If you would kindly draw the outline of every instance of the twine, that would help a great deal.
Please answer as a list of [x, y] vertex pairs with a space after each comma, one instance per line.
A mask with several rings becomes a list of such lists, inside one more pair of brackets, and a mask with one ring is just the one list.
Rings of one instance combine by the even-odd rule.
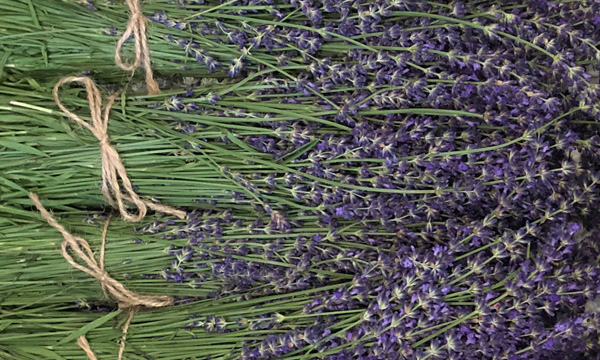
[[[103, 229], [101, 235], [101, 245], [100, 250], [99, 263], [101, 271], [104, 271], [104, 263], [105, 253], [106, 237], [107, 233], [109, 224], [111, 219], [111, 215], [109, 214], [105, 222], [104, 223]], [[106, 287], [102, 284], [102, 290], [104, 294], [105, 298], [109, 298], [107, 291], [108, 291]]]
[[[42, 205], [37, 195], [29, 192], [29, 196], [35, 206], [47, 222], [61, 233], [64, 239], [61, 245], [61, 253], [70, 265], [79, 270], [84, 272], [97, 279], [105, 292], [113, 296], [119, 302], [119, 308], [129, 310], [129, 316], [123, 328], [123, 335], [118, 359], [121, 359], [124, 352], [125, 341], [130, 322], [136, 310], [141, 307], [156, 308], [167, 306], [173, 304], [173, 298], [166, 296], [151, 296], [138, 294], [129, 290], [121, 283], [109, 275], [104, 268], [104, 251], [106, 243], [106, 235], [110, 218], [105, 223], [102, 233], [102, 239], [100, 251], [100, 262], [96, 261], [93, 253], [87, 241], [81, 237], [75, 236], [70, 233], [61, 225], [57, 222], [54, 218]], [[97, 360], [84, 336], [78, 338], [77, 344], [86, 352], [90, 360]], [[73, 251], [85, 266], [75, 261], [68, 251]]]
[[[185, 212], [166, 206], [143, 200], [135, 193], [124, 166], [117, 151], [111, 146], [107, 131], [110, 110], [119, 93], [112, 94], [108, 99], [104, 112], [102, 112], [102, 97], [95, 83], [88, 77], [78, 77], [70, 76], [62, 79], [56, 84], [53, 90], [54, 99], [60, 109], [70, 118], [80, 125], [86, 127], [98, 140], [100, 144], [102, 159], [102, 192], [110, 205], [118, 209], [123, 218], [128, 221], [138, 221], [145, 217], [148, 208], [157, 211], [173, 215], [181, 218], [185, 218]], [[58, 93], [61, 84], [77, 82], [85, 86], [91, 114], [91, 124], [85, 121], [64, 107], [60, 101]], [[135, 204], [138, 209], [137, 215], [129, 213], [125, 206], [125, 201]], [[118, 177], [122, 181], [124, 192], [120, 188]]]
[[[129, 315], [122, 329], [123, 335], [121, 339], [120, 344], [117, 360], [121, 360], [123, 356], [125, 348], [125, 342], [127, 335], [128, 329], [132, 319], [136, 311], [133, 309], [129, 311]], [[86, 354], [89, 360], [98, 360], [90, 345], [85, 336], [81, 336], [77, 339], [77, 343], [80, 347]]]
[[[87, 77], [65, 77], [56, 84], [53, 90], [54, 99], [61, 110], [71, 119], [90, 130], [99, 141], [102, 155], [102, 192], [111, 206], [117, 207], [125, 220], [138, 221], [145, 217], [147, 208], [185, 218], [185, 212], [168, 207], [141, 200], [134, 190], [118, 153], [110, 144], [107, 132], [109, 113], [119, 93], [110, 96], [103, 113], [102, 108], [102, 97], [93, 81]], [[104, 224], [101, 236], [100, 258], [98, 263], [89, 245], [85, 239], [71, 234], [53, 218], [51, 214], [45, 209], [36, 194], [30, 193], [30, 198], [45, 220], [63, 235], [64, 241], [61, 246], [61, 253], [70, 265], [96, 278], [101, 284], [105, 297], [110, 293], [119, 302], [119, 308], [129, 309], [129, 315], [122, 329], [123, 334], [118, 354], [119, 360], [123, 357], [128, 329], [136, 310], [141, 306], [154, 308], [172, 305], [173, 299], [168, 296], [151, 296], [141, 295], [131, 291], [107, 273], [104, 268], [106, 237], [110, 219], [110, 215]], [[146, 83], [148, 94], [152, 95], [161, 93], [159, 87], [153, 76], [150, 61], [150, 53], [146, 33], [146, 19], [142, 14], [139, 0], [126, 0], [130, 13], [130, 17], [126, 30], [118, 41], [115, 50], [115, 64], [125, 71], [134, 71], [140, 64], [144, 66]], [[72, 82], [79, 82], [85, 86], [91, 113], [91, 124], [87, 123], [63, 106], [57, 93], [61, 85]], [[122, 45], [132, 34], [134, 35], [136, 57], [133, 63], [127, 64], [121, 60]], [[77, 343], [91, 360], [98, 360], [84, 335], [77, 339]], [[136, 205], [139, 214], [133, 215], [126, 210], [124, 200]], [[77, 263], [69, 253], [70, 248], [87, 267]], [[126, 193], [121, 192], [118, 178], [121, 178]]]
[[128, 329], [132, 319], [135, 314], [136, 310], [137, 309], [133, 308], [129, 310], [129, 315], [122, 329], [123, 336], [122, 337], [120, 342], [120, 346], [118, 354], [118, 360], [121, 360], [123, 356], [125, 348], [125, 342], [127, 335]]
[[[155, 308], [171, 305], [173, 300], [170, 296], [150, 296], [138, 294], [129, 290], [117, 280], [111, 277], [95, 258], [93, 253], [87, 241], [80, 237], [70, 234], [63, 226], [58, 223], [48, 211], [44, 208], [36, 194], [30, 193], [29, 196], [33, 203], [46, 221], [63, 235], [64, 241], [61, 246], [63, 256], [71, 266], [88, 274], [97, 279], [107, 292], [117, 299], [120, 308], [129, 308], [140, 306]], [[69, 249], [74, 252], [77, 256], [86, 266], [82, 265], [75, 261], [69, 253]], [[105, 239], [103, 239], [102, 246], [105, 247]]]
[[[159, 94], [160, 90], [156, 81], [154, 80], [150, 62], [150, 54], [146, 32], [146, 17], [142, 14], [140, 0], [126, 0], [130, 14], [129, 22], [125, 31], [117, 43], [115, 51], [115, 63], [122, 69], [126, 71], [133, 71], [142, 64], [145, 70], [145, 78], [148, 94], [152, 95]], [[124, 63], [121, 59], [121, 53], [123, 44], [133, 33], [135, 40], [135, 49], [136, 57], [134, 62], [130, 64]]]
[[85, 336], [82, 336], [77, 339], [77, 343], [84, 351], [90, 360], [97, 360], [97, 358], [91, 348]]

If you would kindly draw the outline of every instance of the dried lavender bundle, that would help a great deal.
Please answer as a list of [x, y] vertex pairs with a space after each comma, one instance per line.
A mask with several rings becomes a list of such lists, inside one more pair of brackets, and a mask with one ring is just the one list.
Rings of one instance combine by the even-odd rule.
[[[224, 286], [200, 297], [211, 298], [231, 294], [240, 299], [266, 299], [271, 294], [292, 294], [316, 287], [335, 287], [314, 297], [299, 298], [290, 315], [294, 320], [294, 309], [311, 314], [312, 306], [327, 304], [326, 313], [349, 310], [347, 317], [340, 318], [338, 314], [315, 319], [300, 332], [295, 321], [286, 336], [252, 340], [238, 339], [244, 357], [263, 358], [296, 350], [301, 353], [314, 348], [332, 356], [354, 356], [342, 349], [368, 345], [367, 355], [375, 356], [385, 349], [396, 353], [399, 348], [372, 344], [417, 324], [398, 344], [407, 355], [427, 347], [428, 342], [448, 346], [435, 351], [461, 357], [473, 353], [481, 338], [498, 337], [506, 346], [494, 345], [490, 352], [504, 354], [518, 352], [527, 358], [534, 354], [555, 354], [581, 346], [592, 346], [588, 353], [593, 355], [595, 314], [583, 312], [588, 302], [595, 298], [597, 280], [597, 232], [582, 231], [581, 224], [589, 224], [597, 207], [593, 195], [597, 176], [575, 166], [572, 170], [550, 171], [545, 179], [522, 179], [518, 185], [534, 181], [525, 191], [500, 191], [508, 185], [494, 180], [482, 192], [482, 201], [461, 205], [460, 217], [441, 210], [441, 215], [405, 204], [397, 210], [407, 213], [393, 233], [379, 225], [368, 221], [368, 217], [357, 223], [356, 213], [348, 220], [303, 214], [285, 219], [290, 226], [283, 233], [269, 217], [236, 219], [238, 215], [207, 212], [199, 219], [177, 225], [157, 222], [143, 230], [164, 235], [174, 246], [168, 251], [176, 259], [162, 274], [171, 282], [210, 288], [212, 279]], [[219, 331], [229, 312], [215, 312], [214, 318], [199, 310], [198, 315], [187, 327], [198, 325], [201, 331]], [[488, 315], [494, 324], [500, 323], [506, 329], [489, 334], [481, 324]], [[395, 313], [402, 318], [407, 312], [411, 315], [402, 319], [409, 323], [378, 328], [379, 324], [394, 320]], [[580, 167], [593, 165], [598, 152], [584, 153], [585, 162], [578, 161]], [[542, 333], [534, 339], [518, 340], [533, 328]], [[296, 348], [278, 344], [291, 336], [290, 341], [304, 340]], [[326, 320], [331, 321], [335, 336], [320, 344], [316, 341], [332, 331]], [[547, 160], [565, 151], [553, 147]], [[268, 316], [285, 316], [282, 307]], [[350, 326], [342, 332], [336, 327], [341, 323]], [[267, 330], [278, 329], [277, 325], [265, 325]], [[590, 182], [580, 175], [588, 173]], [[445, 329], [436, 337], [437, 329]], [[456, 342], [469, 343], [459, 347]], [[515, 339], [507, 344], [505, 338]]]
[[[393, 80], [400, 83], [405, 70], [423, 72], [426, 68], [428, 77], [445, 79], [443, 65], [460, 63], [489, 72], [499, 71], [507, 76], [520, 63], [502, 64], [513, 55], [522, 58], [526, 55], [536, 63], [535, 71], [567, 71], [577, 78], [582, 72], [581, 66], [594, 65], [598, 58], [598, 4], [593, 1], [564, 2], [532, 1], [517, 5], [510, 1], [470, 3], [453, 0], [449, 5], [427, 1], [355, 3], [351, 1], [286, 1], [279, 3], [268, 1], [231, 1], [220, 4], [209, 1], [183, 1], [156, 0], [144, 2], [143, 10], [153, 25], [149, 27], [150, 47], [155, 70], [164, 74], [223, 78], [240, 76], [266, 67], [284, 74], [298, 76], [297, 70], [321, 60], [350, 57], [360, 66], [353, 71], [361, 79], [371, 70], [386, 70], [386, 57], [396, 60], [400, 68]], [[6, 73], [17, 78], [24, 76], [52, 77], [88, 70], [105, 79], [121, 80], [123, 75], [114, 64], [114, 45], [127, 23], [127, 8], [123, 2], [101, 1], [85, 1], [89, 10], [79, 4], [55, 0], [41, 2], [19, 1], [0, 2], [4, 21], [0, 26], [3, 55], [1, 63]], [[367, 83], [358, 78], [353, 85], [363, 88]], [[369, 58], [378, 62], [369, 66], [364, 62]], [[429, 69], [431, 60], [437, 62], [436, 67]], [[554, 55], [570, 49], [569, 54]]]
[[[185, 129], [191, 131], [201, 115], [208, 115], [201, 125], [222, 127], [222, 117], [236, 117], [236, 123], [225, 127], [238, 130], [234, 137], [248, 135], [247, 142], [261, 150], [279, 155], [302, 150], [321, 136], [330, 142], [348, 141], [335, 135], [349, 134], [356, 140], [335, 149], [323, 158], [341, 151], [349, 158], [361, 157], [360, 162], [366, 165], [430, 155], [437, 152], [461, 151], [476, 143], [487, 140], [496, 147], [498, 139], [513, 141], [530, 136], [529, 131], [543, 131], [542, 126], [579, 107], [584, 112], [596, 114], [597, 87], [580, 66], [589, 64], [598, 54], [594, 30], [593, 3], [544, 4], [533, 2], [531, 7], [474, 7], [458, 2], [448, 6], [417, 2], [402, 10], [380, 9], [374, 4], [372, 10], [348, 7], [346, 3], [338, 9], [323, 3], [323, 10], [315, 10], [316, 5], [297, 3], [282, 6], [289, 10], [300, 5], [299, 20], [313, 25], [317, 33], [304, 29], [307, 25], [283, 26], [282, 34], [274, 33], [261, 17], [245, 19], [257, 23], [238, 29], [211, 18], [210, 23], [229, 38], [222, 44], [241, 53], [224, 72], [234, 77], [249, 74], [242, 82], [245, 87], [234, 85], [216, 94], [209, 94], [200, 99], [182, 99], [178, 95], [165, 99], [165, 106], [157, 109], [183, 113], [172, 117], [163, 112], [162, 118], [193, 123]], [[404, 135], [386, 134], [385, 122], [394, 132], [401, 121], [409, 125], [406, 130], [431, 137], [443, 135], [436, 146], [398, 146]], [[190, 38], [181, 38], [176, 41], [198, 60], [205, 61], [204, 49], [211, 48]], [[219, 7], [214, 16], [239, 21], [242, 17], [236, 13], [263, 10], [240, 8]], [[274, 63], [253, 58], [250, 53], [260, 53], [261, 49], [267, 53], [281, 52], [280, 60]], [[246, 132], [265, 117], [283, 126], [267, 123], [261, 135]], [[169, 9], [174, 19], [185, 15], [196, 10], [183, 8]], [[152, 18], [169, 27], [175, 22], [161, 13]], [[322, 12], [343, 15], [339, 21], [325, 22]], [[466, 130], [467, 141], [463, 144], [453, 140]], [[322, 45], [318, 37], [323, 26], [328, 43]], [[529, 31], [516, 37], [509, 32], [523, 28]], [[565, 42], [559, 46], [548, 39], [562, 37]], [[234, 96], [217, 104], [217, 99], [225, 94]], [[325, 122], [336, 129], [305, 122]], [[372, 148], [363, 153], [353, 150], [360, 146]], [[410, 186], [415, 180], [409, 179], [407, 183], [387, 186]], [[266, 37], [276, 44], [285, 43], [286, 47], [280, 48], [268, 42]], [[479, 124], [476, 133], [469, 139], [474, 124]], [[311, 49], [305, 47], [313, 43], [325, 46]], [[257, 39], [243, 34], [258, 31]], [[258, 155], [250, 152], [241, 162]], [[149, 4], [145, 8], [155, 12], [159, 10]], [[211, 14], [212, 10], [202, 15], [202, 21]], [[418, 124], [417, 130], [408, 130], [414, 123]], [[345, 167], [344, 159], [333, 159]], [[252, 126], [239, 128], [241, 121]], [[388, 29], [381, 34], [371, 30]], [[295, 40], [297, 49], [288, 47]], [[413, 10], [410, 17], [402, 11]], [[347, 37], [354, 34], [358, 39]]]
[[[273, 234], [259, 219], [237, 218], [230, 212], [193, 212], [186, 220], [166, 219], [142, 226], [135, 235], [128, 231], [132, 224], [116, 223], [111, 232], [106, 266], [138, 291], [171, 293], [178, 298], [176, 306], [136, 315], [128, 342], [130, 356], [180, 359], [191, 354], [231, 359], [278, 358], [300, 359], [314, 354], [328, 358], [423, 358], [433, 350], [439, 357], [476, 359], [485, 358], [480, 352], [482, 338], [490, 345], [484, 349], [490, 356], [529, 358], [560, 356], [576, 353], [590, 357], [596, 352], [598, 312], [593, 310], [582, 311], [587, 301], [595, 296], [598, 272], [598, 230], [587, 231], [560, 215], [526, 226], [522, 233], [505, 230], [500, 241], [488, 242], [476, 235], [465, 247], [476, 248], [468, 254], [440, 244], [418, 244], [415, 238], [432, 236], [421, 228], [391, 242], [391, 234], [351, 234], [351, 224], [333, 234], [320, 235], [325, 229], [313, 228], [307, 223], [296, 233]], [[2, 302], [12, 311], [6, 313], [7, 334], [0, 341], [9, 356], [28, 358], [23, 354], [40, 354], [78, 358], [71, 340], [88, 321], [97, 320], [87, 334], [101, 357], [114, 354], [116, 349], [105, 345], [119, 336], [116, 317], [121, 312], [101, 299], [99, 285], [79, 276], [65, 277], [66, 264], [51, 259], [59, 256], [43, 223], [26, 211], [4, 207], [0, 210], [13, 218], [0, 228], [8, 242], [19, 238], [19, 248], [10, 248], [3, 254], [13, 259], [15, 279], [3, 279], [8, 294]], [[100, 232], [90, 225], [102, 221], [101, 217], [84, 217], [74, 213], [59, 220], [92, 238]], [[162, 247], [175, 260], [158, 277], [157, 270], [167, 257], [157, 255]], [[471, 237], [454, 229], [465, 228], [449, 220], [446, 228], [463, 242]], [[29, 319], [42, 311], [49, 332], [40, 332], [39, 324]], [[507, 218], [498, 222], [504, 230], [510, 222]], [[169, 350], [176, 344], [187, 347], [182, 351]], [[34, 285], [44, 282], [46, 289]]]
[[[479, 3], [290, 1], [284, 4], [227, 2], [220, 5], [180, 2], [177, 6], [156, 2], [144, 6], [155, 23], [149, 38], [158, 72], [231, 79], [147, 97], [126, 94], [110, 116], [109, 132], [140, 195], [195, 210], [184, 220], [161, 218], [137, 230], [145, 232], [142, 243], [116, 246], [115, 262], [128, 255], [131, 247], [166, 248], [164, 256], [141, 254], [131, 261], [144, 264], [127, 279], [142, 292], [163, 287], [183, 304], [142, 316], [139, 337], [132, 333], [133, 354], [155, 358], [284, 359], [535, 359], [596, 358], [599, 352], [597, 299], [600, 282], [598, 229], [600, 144], [598, 121], [599, 88], [592, 72], [598, 65], [599, 5], [593, 1], [559, 2], [540, 1]], [[8, 57], [0, 109], [1, 126], [0, 187], [3, 211], [25, 217], [26, 192], [33, 189], [57, 210], [100, 209], [98, 141], [69, 124], [52, 103], [46, 83], [62, 69], [73, 72], [81, 63], [63, 69], [57, 45], [49, 53], [47, 70], [37, 71], [40, 59]], [[53, 260], [45, 275], [25, 265], [25, 282], [10, 278], [22, 296], [9, 295], [10, 307], [29, 307], [40, 290], [27, 282], [65, 278]], [[14, 357], [25, 356], [24, 342], [34, 338], [38, 349], [46, 349], [83, 326], [77, 325], [42, 340], [31, 325], [0, 342]], [[1, 231], [14, 237], [21, 231], [38, 231], [39, 220], [7, 220]], [[99, 16], [108, 22], [121, 6], [92, 3], [98, 12], [73, 11], [74, 19]], [[102, 326], [90, 332], [90, 340], [109, 354], [106, 344], [120, 335]], [[76, 112], [84, 115], [86, 104], [74, 89], [61, 95], [64, 104], [81, 106]], [[78, 294], [97, 303], [99, 286], [89, 282]], [[51, 311], [74, 303], [52, 290]], [[23, 244], [27, 257], [49, 245], [36, 241]], [[66, 40], [58, 27], [44, 52]], [[189, 72], [159, 49], [186, 57]], [[114, 79], [107, 62], [97, 64], [105, 79]], [[68, 357], [74, 345], [49, 349]], [[24, 313], [14, 311], [15, 322], [26, 324]], [[115, 39], [107, 36], [98, 46], [109, 48]], [[131, 234], [125, 227], [116, 229], [121, 240]], [[55, 15], [47, 8], [39, 24]], [[118, 276], [129, 266], [114, 266]], [[153, 31], [167, 35], [163, 44]], [[33, 10], [16, 6], [12, 11]]]

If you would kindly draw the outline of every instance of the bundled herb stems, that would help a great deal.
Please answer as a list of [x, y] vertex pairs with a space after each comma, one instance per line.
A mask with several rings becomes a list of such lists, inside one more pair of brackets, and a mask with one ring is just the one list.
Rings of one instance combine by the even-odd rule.
[[[594, 1], [465, 2], [292, 0], [288, 1], [145, 1], [141, 10], [149, 20], [146, 32], [153, 73], [162, 92], [156, 95], [142, 85], [143, 73], [125, 74], [114, 63], [115, 44], [126, 29], [128, 6], [122, 1], [0, 1], [0, 312], [0, 357], [11, 359], [86, 359], [74, 340], [84, 335], [98, 358], [116, 358], [124, 324], [128, 324], [124, 359], [328, 359], [430, 359], [595, 359], [599, 354], [600, 241], [598, 188], [600, 181], [600, 92], [597, 75], [600, 58], [600, 5]], [[184, 218], [152, 211], [139, 223], [111, 220], [105, 250], [106, 272], [135, 293], [173, 297], [173, 306], [137, 312], [131, 321], [95, 280], [69, 267], [60, 254], [61, 235], [45, 223], [32, 208], [28, 193], [35, 192], [69, 233], [85, 238], [93, 249], [99, 249], [102, 227], [111, 210], [102, 192], [103, 162], [98, 138], [71, 120], [56, 106], [51, 90], [62, 76], [91, 76], [104, 96], [122, 91], [108, 114], [107, 136], [119, 155], [135, 193], [148, 204], [166, 206], [185, 213]], [[75, 85], [61, 87], [60, 102], [85, 122], [91, 118], [85, 90]], [[138, 43], [139, 37], [124, 42], [126, 61]]]

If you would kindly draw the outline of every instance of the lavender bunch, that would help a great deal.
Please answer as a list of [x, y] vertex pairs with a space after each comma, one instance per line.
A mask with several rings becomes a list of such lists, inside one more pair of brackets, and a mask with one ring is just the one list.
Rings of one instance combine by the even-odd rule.
[[[166, 75], [181, 75], [214, 77], [239, 76], [266, 66], [288, 79], [299, 75], [304, 68], [317, 60], [336, 59], [350, 50], [379, 61], [375, 68], [359, 64], [356, 83], [360, 88], [367, 71], [379, 70], [386, 58], [373, 53], [381, 52], [392, 57], [401, 66], [395, 76], [396, 83], [405, 70], [418, 70], [416, 74], [445, 79], [444, 63], [461, 63], [465, 66], [482, 67], [487, 73], [499, 71], [506, 75], [514, 69], [503, 60], [523, 59], [523, 52], [541, 62], [535, 71], [571, 74], [568, 82], [582, 82], [583, 68], [598, 59], [595, 35], [597, 5], [593, 2], [560, 3], [531, 1], [525, 6], [513, 6], [511, 2], [489, 5], [485, 3], [473, 5], [458, 0], [447, 5], [420, 1], [396, 3], [382, 1], [363, 4], [350, 1], [289, 1], [278, 3], [267, 1], [242, 2], [232, 1], [218, 5], [183, 1], [176, 4], [158, 0], [144, 4], [143, 9], [156, 26], [151, 26], [149, 32], [155, 67]], [[87, 8], [58, 1], [35, 4], [31, 10], [25, 0], [13, 6], [6, 6], [6, 21], [3, 26], [7, 75], [19, 76], [54, 77], [58, 72], [91, 71], [106, 79], [118, 79], [117, 71], [112, 64], [114, 38], [126, 22], [126, 7], [121, 3], [104, 1], [86, 2]], [[423, 63], [434, 58], [442, 68], [429, 69]], [[339, 76], [349, 77], [344, 71]]]
[[[190, 72], [200, 71], [217, 80], [194, 81], [158, 97], [125, 96], [120, 111], [113, 111], [114, 132], [120, 133], [125, 162], [140, 193], [168, 203], [197, 209], [184, 220], [157, 219], [140, 230], [166, 247], [163, 271], [144, 274], [153, 285], [166, 282], [175, 289], [186, 288], [180, 300], [187, 303], [175, 323], [162, 326], [186, 333], [185, 343], [200, 347], [203, 340], [223, 337], [223, 347], [205, 347], [202, 354], [221, 359], [540, 359], [593, 358], [598, 356], [599, 220], [597, 187], [600, 180], [598, 111], [599, 7], [595, 1], [564, 2], [532, 1], [517, 5], [509, 1], [468, 3], [316, 1], [262, 2], [229, 2], [219, 5], [184, 2], [172, 8], [162, 4], [151, 17], [174, 51], [189, 60]], [[72, 129], [59, 119], [42, 85], [35, 95], [9, 71], [1, 109], [7, 126], [2, 181], [3, 201], [17, 209], [26, 204], [23, 189], [34, 187], [58, 209], [100, 208], [94, 153], [88, 150], [78, 163], [85, 171], [60, 172], [72, 161], [74, 150], [55, 143], [53, 137], [75, 143]], [[93, 2], [98, 14], [112, 14], [119, 6]], [[73, 90], [66, 103], [85, 105]], [[168, 335], [159, 334], [156, 341], [168, 341]]]
[[[439, 243], [420, 244], [415, 238], [432, 236], [424, 229], [409, 232], [412, 237], [390, 243], [391, 234], [353, 235], [349, 226], [335, 234], [311, 234], [307, 223], [300, 229], [284, 236], [258, 232], [264, 224], [252, 221], [253, 234], [236, 236], [222, 228], [226, 223], [211, 218], [195, 226], [178, 226], [173, 231], [179, 234], [165, 236], [179, 244], [171, 247], [170, 253], [175, 259], [163, 275], [170, 282], [181, 282], [202, 288], [203, 283], [213, 280], [227, 284], [209, 296], [218, 298], [240, 293], [243, 300], [260, 299], [276, 294], [292, 294], [335, 284], [333, 288], [287, 311], [280, 309], [270, 315], [278, 321], [263, 320], [264, 329], [284, 329], [287, 317], [294, 322], [286, 333], [260, 340], [246, 342], [241, 357], [247, 359], [299, 355], [315, 351], [331, 357], [386, 358], [390, 356], [413, 358], [431, 357], [432, 350], [440, 358], [479, 358], [511, 356], [518, 358], [542, 358], [575, 352], [595, 354], [597, 309], [589, 308], [597, 296], [598, 272], [597, 231], [584, 230], [578, 223], [566, 221], [567, 216], [557, 215], [553, 219], [533, 222], [516, 231], [510, 229], [507, 222], [499, 223], [498, 240], [492, 240], [493, 232], [470, 232], [468, 226], [448, 220], [445, 233], [437, 229], [441, 237], [455, 239], [445, 246]], [[208, 325], [199, 318], [191, 327], [200, 327], [207, 331], [237, 331], [224, 326]], [[468, 242], [475, 249], [468, 252], [455, 249], [452, 243], [459, 244]], [[298, 319], [316, 319], [299, 332]], [[205, 321], [228, 317], [225, 312]], [[481, 342], [490, 344], [482, 355]], [[244, 221], [237, 221], [236, 227], [244, 226]]]
[[[259, 219], [234, 219], [233, 213], [192, 212], [186, 220], [159, 219], [138, 229], [139, 235], [128, 233], [122, 223], [113, 228], [107, 266], [127, 283], [145, 291], [166, 291], [178, 297], [178, 305], [141, 316], [129, 339], [134, 346], [151, 335], [156, 346], [147, 350], [158, 357], [164, 350], [161, 344], [174, 341], [169, 331], [177, 332], [175, 341], [207, 354], [220, 354], [226, 358], [267, 358], [284, 356], [295, 359], [313, 355], [333, 359], [346, 357], [369, 358], [417, 358], [428, 357], [478, 359], [491, 357], [540, 358], [564, 357], [571, 353], [591, 357], [595, 355], [597, 311], [588, 300], [596, 298], [597, 286], [598, 231], [585, 230], [562, 219], [528, 227], [524, 237], [532, 240], [527, 245], [502, 243], [502, 250], [496, 247], [484, 257], [459, 255], [441, 244], [415, 246], [415, 239], [398, 240], [391, 246], [385, 246], [392, 234], [371, 234], [363, 241], [348, 229], [330, 237], [320, 235], [324, 229], [305, 224], [295, 233], [270, 235]], [[57, 320], [72, 316], [65, 309], [110, 317], [117, 315], [111, 305], [100, 301], [99, 285], [83, 279], [84, 273], [69, 281], [60, 275], [67, 267], [58, 254], [47, 241], [51, 234], [43, 235], [36, 229], [17, 251], [18, 280], [13, 280], [9, 297], [3, 300], [5, 305], [34, 310], [36, 305], [27, 294], [41, 291], [28, 284], [48, 278], [43, 302], [47, 308], [63, 307], [62, 316], [52, 313], [44, 315]], [[70, 326], [42, 341], [39, 331], [25, 327], [18, 334], [11, 330], [1, 343], [17, 353], [24, 350], [20, 341], [33, 341], [36, 346], [48, 346], [68, 335]], [[28, 212], [2, 207], [25, 228], [46, 228]], [[60, 220], [88, 233], [91, 225], [103, 219], [89, 216], [84, 220], [76, 213], [74, 218], [64, 217]], [[156, 253], [164, 249], [174, 260], [161, 275], [171, 284], [166, 288], [154, 273], [165, 259]], [[101, 327], [90, 332], [92, 341], [120, 336], [112, 328]], [[1, 230], [11, 238], [23, 239], [23, 233], [6, 223]], [[220, 336], [224, 341], [221, 349], [202, 345]], [[75, 353], [67, 344], [52, 348], [59, 354]], [[165, 336], [151, 329], [159, 324], [167, 331]], [[461, 227], [449, 222], [449, 235]], [[111, 354], [112, 348], [100, 346], [101, 354]], [[9, 316], [12, 322], [21, 321], [17, 312]], [[41, 262], [46, 263], [44, 272], [35, 271]], [[173, 352], [170, 358], [181, 358], [186, 355]], [[454, 233], [455, 237], [465, 240], [462, 233]], [[515, 264], [514, 257], [527, 259]], [[74, 290], [80, 297], [73, 303]], [[59, 263], [64, 269], [51, 270]], [[490, 345], [481, 350], [481, 342]]]

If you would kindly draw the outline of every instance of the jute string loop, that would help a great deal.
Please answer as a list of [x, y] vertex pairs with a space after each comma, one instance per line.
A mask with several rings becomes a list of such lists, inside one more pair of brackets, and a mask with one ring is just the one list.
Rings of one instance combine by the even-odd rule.
[[[161, 93], [159, 87], [153, 77], [150, 61], [150, 54], [146, 32], [146, 24], [147, 20], [144, 16], [141, 10], [140, 0], [126, 0], [130, 14], [129, 22], [125, 31], [117, 43], [115, 51], [115, 63], [122, 69], [126, 71], [133, 71], [142, 64], [145, 70], [145, 78], [148, 94], [152, 95]], [[134, 62], [130, 64], [124, 63], [121, 58], [121, 53], [123, 44], [133, 33], [135, 40], [135, 49], [136, 57]]]
[[[118, 92], [110, 96], [105, 107], [102, 112], [102, 97], [95, 83], [88, 77], [78, 77], [70, 76], [62, 79], [56, 84], [53, 90], [54, 99], [60, 109], [70, 118], [80, 125], [88, 129], [99, 140], [102, 158], [102, 192], [110, 205], [118, 209], [123, 218], [128, 221], [138, 221], [145, 217], [148, 208], [157, 211], [173, 215], [181, 218], [185, 218], [185, 212], [151, 202], [140, 199], [134, 190], [118, 153], [111, 145], [107, 131], [110, 110], [118, 96]], [[73, 82], [81, 83], [85, 86], [91, 114], [91, 124], [85, 121], [64, 107], [60, 101], [58, 92], [61, 85]], [[125, 202], [133, 203], [138, 209], [138, 214], [129, 213], [125, 206]], [[119, 182], [120, 177], [124, 191], [122, 191]]]
[[[61, 250], [62, 255], [70, 265], [79, 270], [84, 272], [97, 279], [106, 290], [111, 295], [118, 301], [120, 308], [129, 308], [140, 306], [155, 308], [171, 305], [174, 300], [168, 296], [150, 296], [137, 294], [129, 290], [117, 280], [111, 277], [95, 258], [93, 253], [87, 241], [81, 237], [70, 234], [63, 226], [58, 223], [48, 211], [44, 208], [36, 194], [30, 193], [29, 196], [33, 203], [46, 221], [63, 235], [64, 241], [61, 246]], [[76, 262], [70, 254], [69, 250], [75, 254], [84, 265]], [[104, 247], [106, 242], [105, 238], [106, 234], [103, 232], [102, 246]]]
[[[100, 262], [96, 261], [93, 253], [88, 243], [85, 239], [71, 234], [64, 227], [58, 223], [50, 213], [44, 208], [36, 194], [30, 192], [29, 196], [35, 206], [47, 222], [61, 233], [64, 239], [61, 245], [61, 254], [71, 266], [90, 275], [99, 281], [104, 291], [113, 296], [119, 302], [119, 308], [129, 310], [129, 316], [123, 328], [123, 336], [118, 358], [121, 359], [124, 351], [125, 343], [125, 339], [129, 325], [136, 310], [141, 307], [156, 308], [167, 306], [173, 304], [173, 298], [166, 296], [151, 296], [138, 294], [129, 290], [117, 280], [111, 277], [104, 268], [104, 250], [106, 243], [106, 235], [108, 227], [109, 218], [105, 224], [102, 233], [102, 240], [100, 252]], [[86, 353], [90, 360], [95, 360], [96, 358], [89, 345], [86, 339], [82, 336], [77, 341], [79, 345]], [[69, 251], [74, 252], [83, 265], [74, 260]]]

